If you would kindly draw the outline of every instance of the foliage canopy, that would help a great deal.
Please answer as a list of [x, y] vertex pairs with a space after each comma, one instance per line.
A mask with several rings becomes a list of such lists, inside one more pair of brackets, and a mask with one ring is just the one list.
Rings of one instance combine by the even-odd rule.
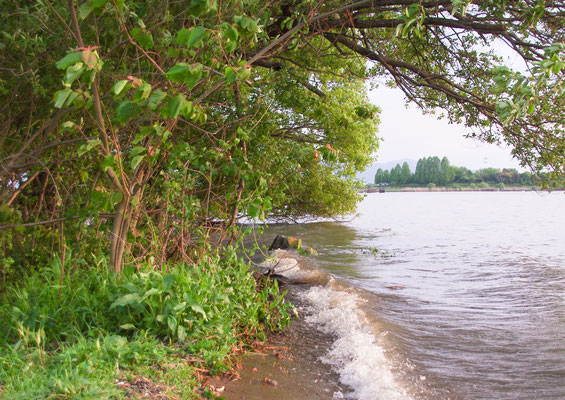
[[[3, 233], [3, 274], [13, 273], [13, 266], [47, 259], [54, 248], [70, 248], [80, 254], [109, 253], [112, 267], [119, 273], [124, 259], [138, 264], [147, 261], [161, 265], [173, 257], [197, 263], [214, 245], [233, 241], [239, 217], [315, 215], [326, 216], [352, 211], [357, 199], [354, 173], [368, 164], [377, 146], [378, 109], [367, 101], [365, 81], [381, 78], [404, 91], [406, 97], [426, 111], [444, 110], [451, 121], [466, 123], [480, 139], [512, 144], [515, 156], [535, 171], [550, 171], [553, 180], [563, 179], [565, 147], [563, 134], [564, 20], [565, 5], [554, 1], [452, 0], [409, 1], [405, 0], [314, 1], [310, 0], [240, 1], [192, 0], [173, 2], [144, 0], [28, 1], [2, 0], [0, 56], [1, 147], [0, 151], [1, 221]], [[491, 49], [504, 45], [520, 55], [526, 67], [522, 72], [511, 71]]]

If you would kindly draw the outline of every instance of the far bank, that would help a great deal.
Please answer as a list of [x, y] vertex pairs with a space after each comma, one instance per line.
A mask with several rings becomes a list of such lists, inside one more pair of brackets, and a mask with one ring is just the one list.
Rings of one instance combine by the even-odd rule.
[[374, 193], [397, 192], [476, 192], [493, 192], [500, 191], [511, 192], [534, 191], [539, 191], [543, 189], [537, 186], [510, 186], [500, 185], [494, 186], [486, 185], [488, 186], [480, 185], [458, 186], [438, 186], [434, 185], [420, 186], [382, 186], [368, 185], [360, 190], [361, 193]]

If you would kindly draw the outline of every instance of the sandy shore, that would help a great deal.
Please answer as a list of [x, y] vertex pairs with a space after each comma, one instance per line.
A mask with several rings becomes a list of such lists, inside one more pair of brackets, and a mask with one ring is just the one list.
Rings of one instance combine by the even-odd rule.
[[281, 333], [273, 334], [264, 345], [255, 352], [247, 354], [243, 357], [239, 368], [235, 371], [236, 375], [235, 379], [223, 378], [216, 378], [209, 381], [207, 385], [216, 389], [218, 394], [229, 400], [241, 399], [256, 400], [319, 399], [325, 400], [342, 398], [349, 390], [346, 386], [339, 384], [339, 377], [329, 366], [321, 362], [318, 358], [329, 351], [333, 339], [319, 332], [304, 321], [304, 308], [297, 295], [300, 291], [307, 290], [310, 286], [298, 285], [288, 285], [283, 289], [289, 289], [287, 297], [297, 308], [300, 318], [292, 320], [288, 329]]

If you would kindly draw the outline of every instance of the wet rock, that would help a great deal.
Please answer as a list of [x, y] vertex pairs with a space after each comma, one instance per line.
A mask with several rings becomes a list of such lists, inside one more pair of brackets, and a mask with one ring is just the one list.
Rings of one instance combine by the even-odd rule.
[[270, 251], [277, 249], [289, 249], [290, 247], [288, 239], [286, 237], [279, 235], [277, 235], [268, 249]]

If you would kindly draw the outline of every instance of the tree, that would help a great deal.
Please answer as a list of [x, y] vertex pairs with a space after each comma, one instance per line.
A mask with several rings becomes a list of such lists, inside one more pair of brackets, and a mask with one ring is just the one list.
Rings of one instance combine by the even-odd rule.
[[384, 174], [382, 168], [378, 168], [378, 169], [375, 175], [374, 183], [377, 185], [381, 185], [383, 182]]
[[494, 184], [498, 183], [502, 181], [501, 175], [501, 171], [499, 169], [495, 168], [485, 168], [478, 171], [481, 177], [481, 180], [488, 183]]
[[399, 164], [398, 163], [395, 167], [390, 170], [390, 178], [391, 182], [389, 182], [393, 185], [397, 185], [400, 183], [401, 175], [401, 168]]
[[[326, 216], [352, 211], [358, 198], [354, 171], [368, 165], [377, 146], [378, 109], [368, 102], [365, 81], [371, 79], [387, 80], [425, 111], [445, 110], [450, 122], [464, 122], [480, 140], [508, 142], [522, 163], [556, 182], [564, 176], [563, 133], [563, 4], [528, 0], [518, 2], [439, 0], [425, 2], [389, 1], [332, 1], [218, 2], [210, 0], [165, 3], [148, 0], [97, 0], [37, 3], [5, 0], [0, 11], [2, 30], [0, 82], [1, 125], [0, 178], [1, 224], [7, 257], [18, 257], [18, 263], [51, 256], [52, 244], [84, 254], [107, 254], [115, 271], [121, 271], [124, 260], [130, 263], [181, 258], [192, 262], [238, 237], [237, 220], [244, 217], [315, 215]], [[489, 50], [496, 42], [506, 44], [530, 66], [528, 75], [505, 68]]]
[[428, 170], [427, 168], [428, 176], [428, 182], [432, 183], [437, 184], [440, 182], [442, 173], [441, 170], [441, 162], [439, 158], [440, 157], [435, 156], [433, 157], [429, 157], [428, 160]]
[[421, 184], [424, 183], [423, 170], [423, 166], [424, 162], [423, 159], [418, 159], [415, 171], [413, 178], [415, 183]]
[[391, 184], [391, 177], [390, 172], [389, 170], [385, 170], [383, 174], [383, 183], [387, 184]]
[[464, 183], [469, 184], [472, 180], [472, 171], [464, 167], [453, 167], [454, 179], [455, 182], [460, 183]]
[[412, 174], [409, 166], [407, 162], [404, 162], [401, 168], [400, 177], [400, 181], [402, 184], [406, 184], [410, 183], [412, 176]]
[[447, 157], [443, 157], [441, 161], [440, 168], [440, 176], [439, 183], [443, 185], [449, 184], [453, 182], [454, 176], [454, 171], [450, 164], [450, 163]]
[[532, 177], [531, 173], [528, 172], [524, 172], [520, 174], [520, 184], [525, 185], [530, 185], [534, 182], [532, 182]]
[[502, 173], [502, 183], [510, 185], [513, 185], [520, 184], [520, 176], [519, 172], [515, 169], [511, 168], [513, 169], [503, 169], [501, 175]]

